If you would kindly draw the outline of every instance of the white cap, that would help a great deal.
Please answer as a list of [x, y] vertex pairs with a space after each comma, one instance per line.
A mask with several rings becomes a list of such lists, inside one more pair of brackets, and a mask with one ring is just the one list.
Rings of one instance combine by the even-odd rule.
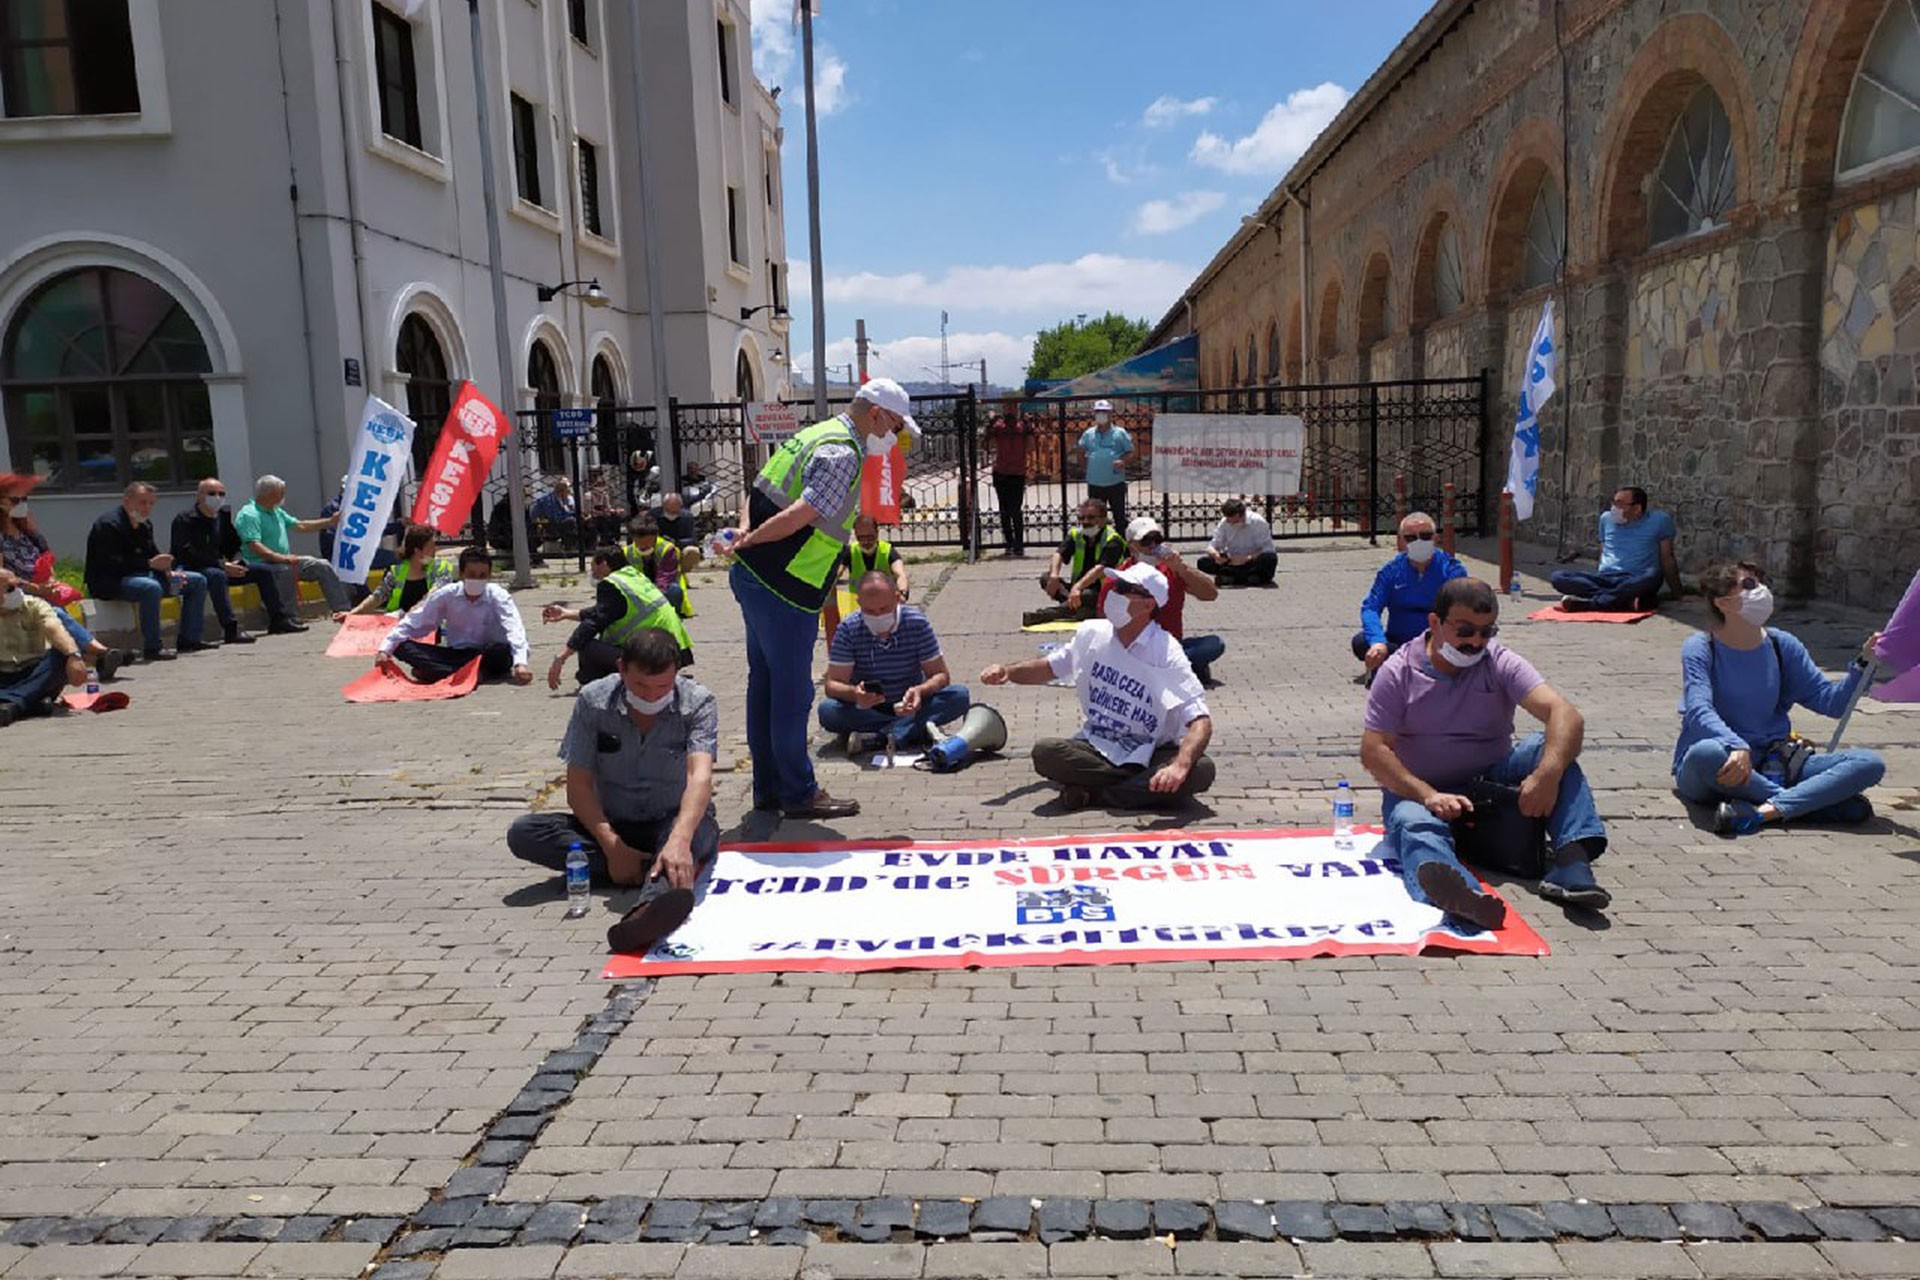
[[1135, 564], [1124, 569], [1105, 568], [1104, 572], [1107, 579], [1122, 581], [1145, 588], [1158, 606], [1164, 606], [1168, 602], [1169, 590], [1166, 578], [1160, 571], [1144, 564]]
[[1103, 411], [1112, 412], [1112, 405], [1110, 401], [1106, 399], [1100, 399], [1095, 401], [1092, 407], [1094, 412], [1099, 412]]
[[1129, 542], [1137, 543], [1150, 534], [1160, 533], [1164, 539], [1164, 532], [1156, 521], [1149, 515], [1138, 515], [1130, 521], [1126, 529], [1126, 537]]
[[895, 380], [883, 377], [870, 379], [859, 387], [854, 398], [872, 403], [900, 417], [905, 429], [912, 438], [919, 440], [921, 433], [911, 412], [911, 400], [904, 388]]

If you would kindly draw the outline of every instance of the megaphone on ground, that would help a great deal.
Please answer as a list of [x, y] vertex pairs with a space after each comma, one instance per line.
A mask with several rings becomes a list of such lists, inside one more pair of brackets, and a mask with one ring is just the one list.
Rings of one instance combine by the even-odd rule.
[[956, 729], [936, 743], [924, 756], [929, 768], [938, 772], [952, 771], [963, 767], [975, 753], [998, 751], [1007, 744], [1008, 732], [1004, 719], [994, 708], [976, 703], [966, 713]]

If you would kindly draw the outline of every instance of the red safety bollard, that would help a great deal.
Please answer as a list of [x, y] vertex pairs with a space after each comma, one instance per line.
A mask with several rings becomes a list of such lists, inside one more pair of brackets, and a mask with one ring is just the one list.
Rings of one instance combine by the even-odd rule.
[[1341, 475], [1337, 469], [1333, 474], [1330, 484], [1331, 489], [1330, 500], [1332, 512], [1332, 528], [1337, 531], [1342, 527], [1341, 508]]
[[1507, 590], [1515, 577], [1515, 562], [1513, 540], [1514, 512], [1513, 499], [1510, 491], [1504, 489], [1501, 493], [1498, 520], [1498, 547], [1500, 580], [1498, 586], [1503, 593]]
[[1455, 485], [1451, 480], [1444, 484], [1440, 536], [1442, 548], [1452, 555], [1455, 550]]
[[1396, 552], [1405, 552], [1405, 538], [1399, 534], [1399, 529], [1408, 513], [1407, 502], [1407, 485], [1405, 473], [1396, 474], [1394, 482], [1395, 502]]

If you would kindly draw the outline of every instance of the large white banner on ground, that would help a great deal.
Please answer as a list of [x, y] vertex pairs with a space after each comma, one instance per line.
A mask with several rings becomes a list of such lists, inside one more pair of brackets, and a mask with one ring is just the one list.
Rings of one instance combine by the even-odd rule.
[[335, 537], [332, 565], [344, 580], [364, 582], [383, 531], [392, 514], [409, 458], [415, 422], [371, 394], [367, 399], [362, 423], [350, 456], [342, 502], [343, 518]]
[[1157, 491], [1273, 495], [1290, 495], [1300, 492], [1304, 423], [1295, 416], [1224, 414], [1157, 414], [1152, 422], [1152, 480]]
[[646, 957], [613, 956], [605, 976], [768, 970], [831, 970], [1116, 963], [1201, 959], [1295, 958], [1326, 954], [1416, 953], [1426, 948], [1544, 956], [1545, 942], [1512, 911], [1499, 932], [1450, 927], [1436, 908], [1413, 901], [1375, 834], [1356, 833], [1352, 850], [1340, 850], [1326, 832], [1237, 831], [1054, 838], [1042, 840], [840, 845], [764, 845], [723, 849], [692, 918]]

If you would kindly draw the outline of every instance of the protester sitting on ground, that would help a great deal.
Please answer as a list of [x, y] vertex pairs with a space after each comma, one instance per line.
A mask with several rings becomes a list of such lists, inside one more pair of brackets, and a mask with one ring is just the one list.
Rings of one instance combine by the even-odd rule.
[[27, 508], [27, 494], [40, 483], [39, 478], [0, 472], [0, 567], [12, 572], [25, 594], [45, 601], [54, 608], [57, 618], [102, 681], [109, 681], [129, 658], [127, 652], [101, 643], [64, 607], [66, 602], [79, 599], [79, 592], [49, 573], [44, 581], [35, 581], [36, 573], [43, 560], [52, 556], [51, 548]]
[[1040, 578], [1040, 585], [1049, 598], [1057, 602], [1054, 606], [1028, 611], [1023, 615], [1023, 626], [1063, 620], [1084, 620], [1094, 617], [1099, 607], [1096, 588], [1104, 568], [1117, 567], [1126, 556], [1125, 539], [1108, 523], [1106, 502], [1098, 498], [1083, 499], [1078, 511], [1078, 524], [1053, 552], [1048, 569]]
[[550, 490], [531, 504], [528, 514], [538, 537], [543, 542], [550, 539], [571, 540], [575, 535], [578, 525], [578, 512], [573, 498], [571, 482], [564, 476], [554, 481]]
[[84, 575], [89, 594], [99, 600], [124, 600], [136, 606], [143, 639], [143, 657], [149, 661], [172, 659], [177, 651], [164, 648], [160, 605], [164, 596], [177, 594], [180, 599], [177, 652], [195, 652], [217, 647], [203, 641], [207, 586], [204, 575], [176, 568], [172, 555], [159, 552], [151, 519], [157, 493], [151, 484], [135, 481], [124, 490], [122, 500], [113, 510], [99, 517], [89, 531]]
[[450, 677], [475, 658], [480, 659], [480, 675], [489, 678], [510, 677], [514, 684], [528, 684], [532, 678], [524, 626], [516, 604], [506, 590], [491, 582], [492, 564], [488, 552], [471, 546], [459, 554], [459, 581], [433, 590], [395, 625], [378, 649], [374, 665], [391, 672], [399, 662], [409, 665], [417, 682], [434, 683]]
[[49, 715], [62, 685], [78, 687], [86, 683], [87, 666], [78, 645], [59, 622], [55, 607], [24, 592], [22, 580], [9, 569], [0, 568], [0, 728], [10, 725], [21, 717]]
[[1684, 594], [1674, 550], [1675, 524], [1668, 512], [1651, 510], [1645, 489], [1625, 486], [1614, 493], [1611, 506], [1599, 516], [1600, 559], [1596, 571], [1560, 569], [1549, 578], [1554, 589], [1564, 594], [1559, 608], [1568, 611], [1597, 611], [1654, 609], [1663, 578], [1675, 599]]
[[[1120, 567], [1143, 563], [1160, 571], [1168, 583], [1168, 599], [1156, 614], [1155, 623], [1178, 641], [1203, 689], [1216, 686], [1210, 666], [1224, 655], [1225, 643], [1218, 635], [1185, 636], [1184, 630], [1184, 605], [1188, 598], [1208, 603], [1218, 598], [1218, 588], [1212, 578], [1189, 565], [1166, 541], [1163, 529], [1149, 516], [1136, 516], [1126, 528], [1129, 554]], [[1101, 606], [1113, 588], [1109, 578], [1099, 586]]]
[[1698, 582], [1713, 619], [1706, 631], [1689, 636], [1682, 645], [1681, 729], [1672, 764], [1676, 790], [1685, 801], [1715, 805], [1714, 831], [1731, 837], [1756, 833], [1769, 824], [1798, 820], [1855, 825], [1872, 819], [1874, 809], [1862, 793], [1882, 780], [1886, 764], [1876, 752], [1860, 749], [1816, 752], [1792, 734], [1789, 713], [1797, 704], [1825, 717], [1842, 715], [1864, 679], [1879, 635], [1870, 636], [1843, 679], [1829, 680], [1797, 637], [1766, 625], [1775, 604], [1762, 569], [1750, 562], [1713, 565]]
[[667, 538], [677, 547], [684, 548], [696, 544], [699, 539], [694, 517], [687, 509], [681, 492], [670, 492], [663, 498], [661, 506], [651, 511], [661, 535]]
[[[1506, 917], [1503, 900], [1484, 891], [1458, 859], [1450, 824], [1477, 805], [1466, 793], [1485, 783], [1518, 788], [1518, 808], [1525, 816], [1544, 819], [1552, 849], [1540, 896], [1563, 904], [1598, 909], [1608, 905], [1611, 897], [1594, 879], [1589, 863], [1606, 849], [1607, 837], [1577, 759], [1585, 728], [1581, 713], [1518, 654], [1496, 642], [1498, 598], [1490, 584], [1461, 577], [1440, 586], [1425, 634], [1400, 649], [1380, 668], [1368, 698], [1360, 763], [1380, 783], [1387, 836], [1411, 897], [1483, 928], [1498, 929]], [[1521, 707], [1545, 725], [1545, 731], [1513, 742], [1514, 708]]]
[[[291, 553], [290, 534], [312, 532], [340, 522], [341, 512], [325, 518], [302, 520], [288, 512], [284, 505], [286, 483], [271, 473], [256, 480], [253, 499], [233, 517], [233, 525], [242, 540], [242, 556], [248, 564], [266, 566], [272, 574], [291, 620], [299, 615], [298, 581], [318, 582], [331, 612], [342, 612], [354, 604], [349, 592], [327, 560]], [[295, 624], [286, 629], [303, 630], [304, 624]]]
[[692, 664], [693, 656], [689, 637], [673, 605], [640, 570], [629, 564], [618, 547], [599, 547], [592, 555], [590, 571], [596, 582], [596, 602], [586, 609], [572, 609], [553, 603], [541, 611], [544, 623], [571, 621], [578, 624], [550, 666], [546, 681], [550, 689], [558, 689], [568, 658], [580, 655], [576, 679], [580, 684], [603, 678], [615, 672], [622, 646], [638, 630], [649, 628], [664, 631], [675, 643], [681, 668]]
[[967, 688], [954, 684], [933, 627], [920, 609], [902, 604], [895, 579], [873, 568], [857, 580], [858, 611], [838, 625], [832, 636], [818, 717], [823, 730], [840, 736], [842, 749], [853, 755], [871, 748], [870, 737], [896, 749], [931, 742], [930, 725], [945, 725], [964, 715], [970, 704]]
[[246, 644], [254, 642], [241, 628], [231, 604], [230, 587], [236, 582], [255, 586], [269, 621], [269, 632], [286, 632], [289, 619], [286, 603], [282, 600], [272, 571], [265, 565], [249, 565], [241, 558], [242, 542], [229, 513], [226, 485], [215, 476], [200, 480], [194, 505], [175, 515], [171, 525], [170, 548], [176, 567], [201, 573], [206, 580], [208, 593], [226, 644]]
[[837, 632], [841, 619], [838, 598], [842, 580], [851, 586], [858, 584], [868, 573], [877, 570], [890, 577], [897, 591], [899, 602], [904, 604], [910, 600], [911, 588], [907, 565], [894, 545], [879, 536], [879, 526], [875, 518], [864, 513], [856, 518], [851, 539], [843, 549], [833, 572], [835, 588], [828, 596], [823, 611], [825, 634], [830, 640]]
[[1212, 576], [1220, 586], [1248, 585], [1263, 586], [1274, 582], [1277, 569], [1277, 554], [1270, 526], [1263, 515], [1249, 510], [1243, 500], [1231, 497], [1222, 504], [1222, 518], [1198, 564], [1200, 571]]
[[572, 845], [584, 844], [593, 884], [643, 885], [638, 904], [609, 933], [609, 944], [618, 952], [641, 955], [685, 921], [703, 892], [720, 839], [712, 798], [718, 724], [717, 700], [709, 690], [678, 669], [678, 652], [671, 637], [658, 629], [641, 629], [624, 641], [616, 672], [581, 688], [558, 754], [565, 762], [568, 811], [527, 814], [513, 821], [506, 838], [511, 854], [525, 861], [562, 873]]
[[1451, 554], [1438, 546], [1435, 521], [1426, 512], [1414, 511], [1403, 518], [1398, 529], [1405, 548], [1378, 569], [1371, 588], [1360, 604], [1361, 630], [1352, 637], [1353, 655], [1365, 664], [1365, 671], [1354, 683], [1369, 684], [1378, 668], [1402, 645], [1425, 632], [1435, 598], [1444, 582], [1468, 576], [1465, 566]]
[[351, 609], [333, 615], [336, 622], [349, 616], [382, 613], [400, 613], [410, 610], [434, 590], [456, 582], [459, 576], [455, 564], [438, 558], [439, 532], [429, 525], [409, 524], [400, 543], [401, 558], [387, 568], [383, 576], [362, 600]]
[[1121, 808], [1176, 806], [1211, 787], [1217, 769], [1205, 752], [1212, 736], [1212, 720], [1199, 683], [1178, 643], [1154, 621], [1170, 596], [1166, 577], [1151, 567], [1135, 565], [1125, 569], [1102, 569], [1103, 576], [1116, 581], [1102, 605], [1103, 619], [1082, 623], [1069, 643], [1044, 656], [986, 668], [980, 679], [989, 686], [1043, 684], [1057, 678], [1076, 687], [1083, 723], [1072, 739], [1040, 739], [1031, 750], [1036, 773], [1061, 785], [1060, 804], [1071, 811], [1096, 803]]
[[680, 549], [669, 540], [660, 537], [657, 520], [649, 513], [641, 513], [628, 522], [628, 542], [622, 549], [627, 564], [649, 579], [682, 617], [691, 616], [692, 612]]

